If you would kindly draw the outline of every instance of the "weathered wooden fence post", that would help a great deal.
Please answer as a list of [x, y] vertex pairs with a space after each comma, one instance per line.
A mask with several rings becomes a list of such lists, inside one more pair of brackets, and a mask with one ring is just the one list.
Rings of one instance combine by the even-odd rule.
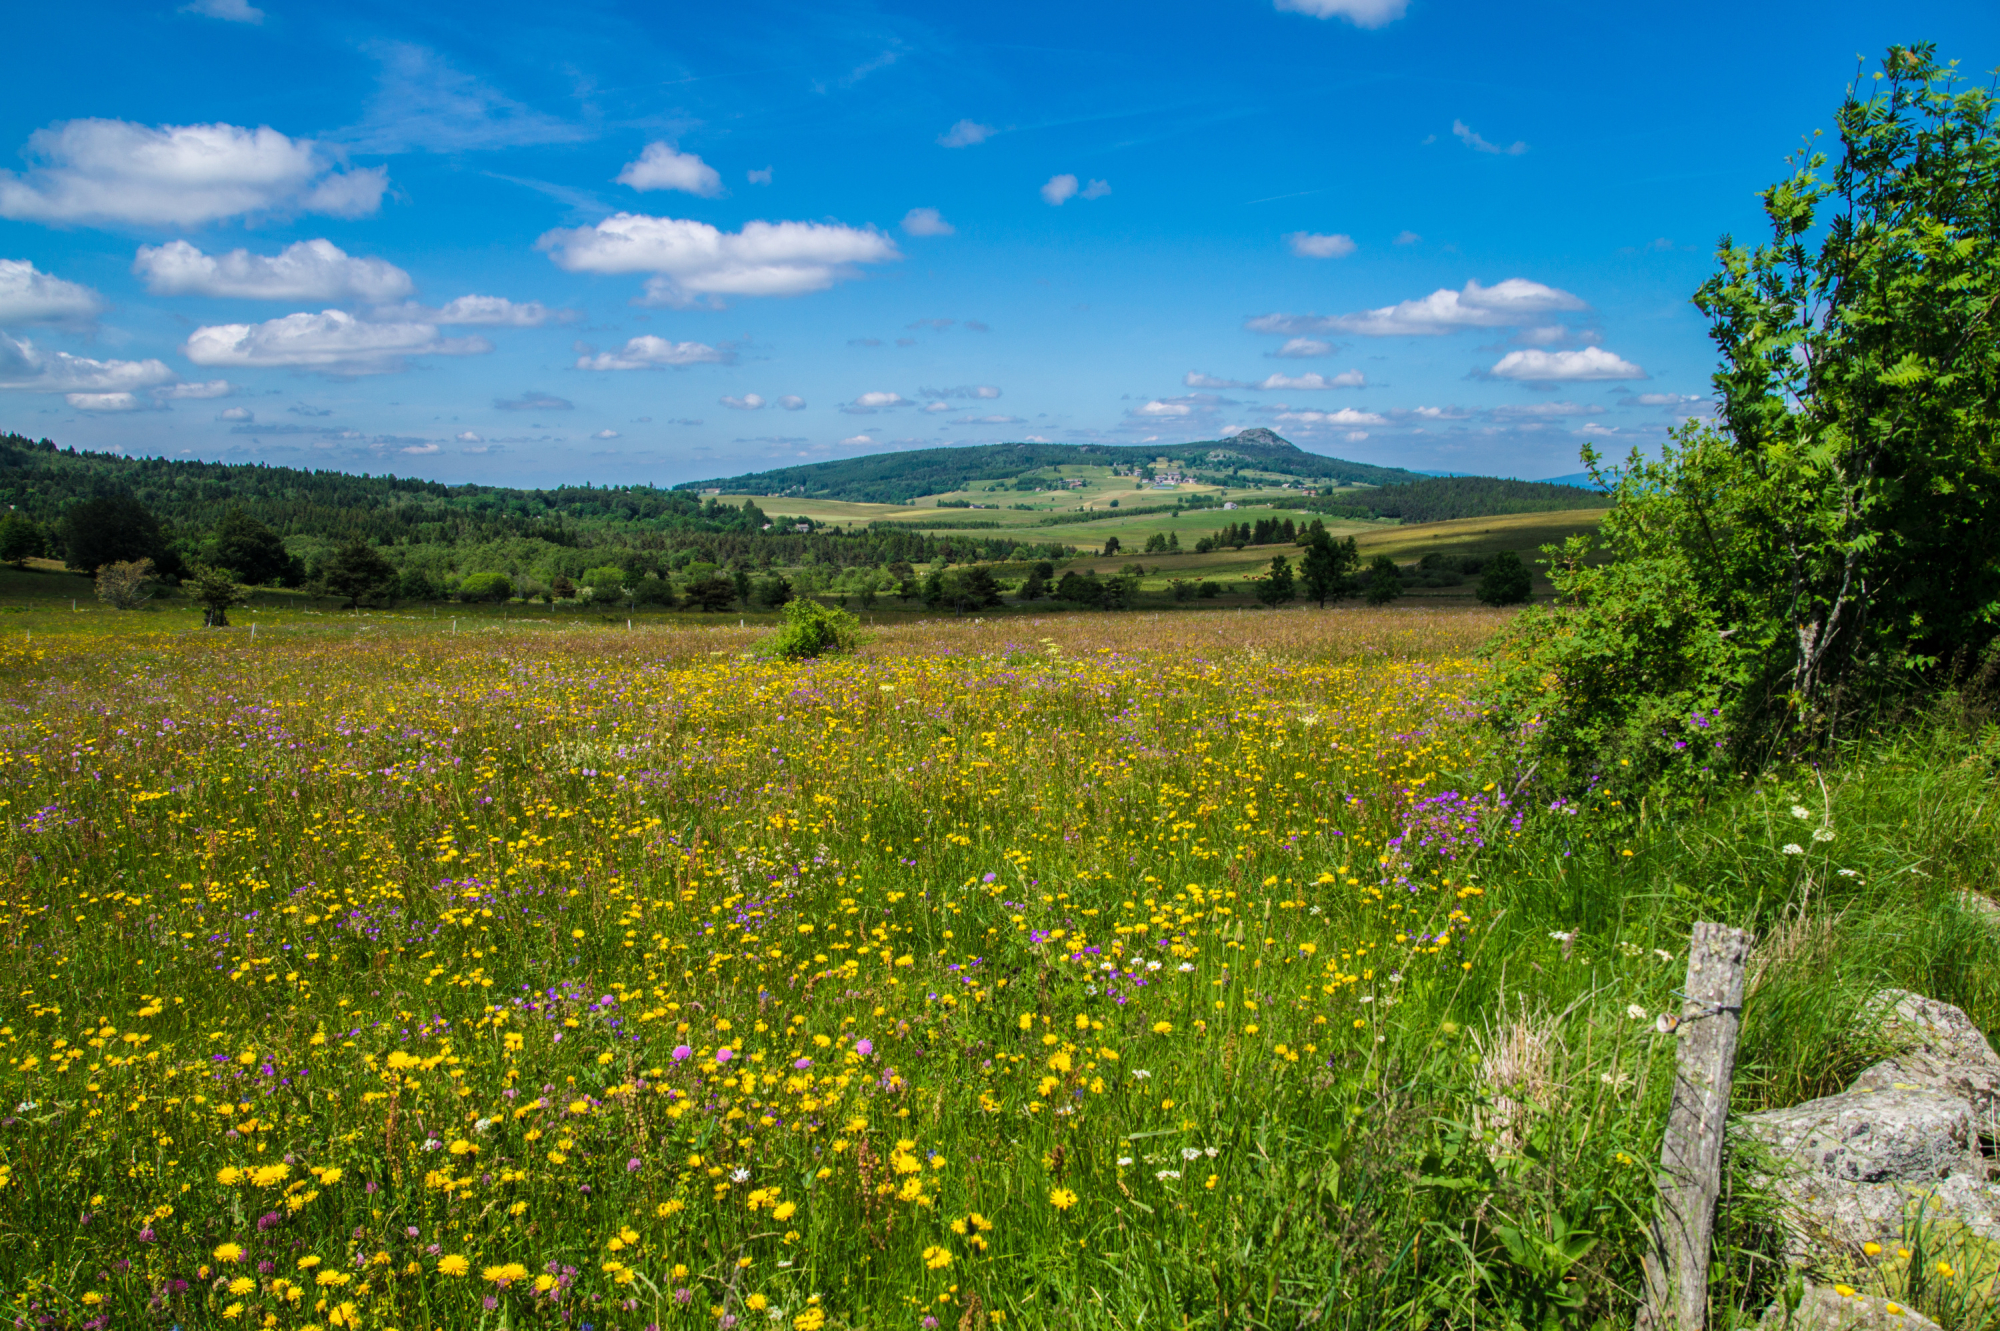
[[1700, 921], [1693, 926], [1683, 1006], [1677, 1022], [1676, 1079], [1663, 1144], [1651, 1249], [1644, 1260], [1646, 1297], [1637, 1322], [1642, 1331], [1701, 1331], [1705, 1327], [1709, 1254], [1744, 991], [1749, 933], [1719, 924]]

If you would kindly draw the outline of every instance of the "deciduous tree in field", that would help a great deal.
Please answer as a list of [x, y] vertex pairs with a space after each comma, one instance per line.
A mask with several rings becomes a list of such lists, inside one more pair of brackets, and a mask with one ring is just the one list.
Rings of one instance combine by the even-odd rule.
[[98, 569], [95, 581], [96, 593], [101, 600], [121, 610], [133, 610], [151, 597], [144, 589], [145, 583], [152, 578], [154, 571], [153, 562], [148, 558], [132, 561], [114, 561], [104, 564]]
[[313, 582], [315, 591], [345, 600], [344, 608], [357, 608], [363, 601], [374, 602], [389, 599], [397, 580], [397, 572], [375, 547], [364, 542], [352, 542], [335, 550], [320, 564]]
[[1524, 603], [1530, 599], [1532, 590], [1532, 573], [1516, 552], [1502, 551], [1487, 561], [1475, 590], [1476, 598], [1485, 604], [1499, 606]]
[[1556, 606], [1523, 616], [1496, 700], [1510, 719], [1542, 718], [1535, 731], [1543, 776], [1578, 787], [1605, 773], [1653, 784], [1758, 767], [1767, 757], [1825, 746], [1848, 718], [1941, 687], [1994, 652], [2000, 621], [2000, 102], [1921, 46], [1891, 47], [1873, 78], [1858, 79], [1836, 112], [1831, 153], [1808, 146], [1762, 196], [1769, 238], [1753, 246], [1722, 240], [1715, 273], [1695, 295], [1720, 353], [1714, 423], [1689, 422], [1655, 461], [1635, 453], [1615, 472], [1584, 456], [1616, 502], [1595, 543], [1578, 537], [1555, 554]]

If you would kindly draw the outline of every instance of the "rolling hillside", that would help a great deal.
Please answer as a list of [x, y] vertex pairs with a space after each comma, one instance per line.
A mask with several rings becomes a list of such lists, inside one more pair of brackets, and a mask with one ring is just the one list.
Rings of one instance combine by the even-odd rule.
[[1425, 479], [1416, 472], [1357, 463], [1308, 453], [1267, 429], [1254, 429], [1230, 439], [1171, 445], [1121, 445], [1020, 443], [927, 449], [881, 454], [682, 484], [679, 489], [899, 504], [922, 497], [966, 490], [975, 483], [1011, 480], [1061, 467], [1143, 467], [1167, 460], [1185, 469], [1183, 474], [1210, 484], [1245, 484], [1243, 477], [1290, 477], [1322, 484], [1378, 486]]

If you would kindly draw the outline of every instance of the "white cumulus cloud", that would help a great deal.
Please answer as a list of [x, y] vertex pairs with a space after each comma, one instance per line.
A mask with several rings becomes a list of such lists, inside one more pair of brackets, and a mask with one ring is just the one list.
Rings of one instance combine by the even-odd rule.
[[1352, 238], [1345, 234], [1320, 234], [1301, 231], [1286, 234], [1284, 238], [1293, 254], [1301, 257], [1318, 258], [1344, 258], [1354, 253], [1357, 247]]
[[1164, 418], [1168, 419], [1189, 416], [1195, 408], [1188, 403], [1157, 400], [1152, 400], [1135, 409], [1134, 414], [1145, 417]]
[[42, 351], [27, 339], [16, 339], [0, 332], [0, 389], [52, 392], [127, 392], [149, 388], [174, 380], [176, 374], [163, 362], [153, 358], [141, 361], [100, 360], [63, 353]]
[[1078, 178], [1073, 174], [1065, 173], [1054, 176], [1040, 188], [1040, 193], [1045, 202], [1053, 206], [1060, 206], [1079, 191]]
[[645, 303], [683, 307], [724, 295], [793, 296], [826, 289], [836, 281], [859, 276], [854, 265], [895, 261], [902, 257], [891, 238], [873, 229], [814, 222], [748, 222], [739, 233], [727, 233], [697, 221], [621, 212], [591, 227], [549, 231], [536, 244], [566, 271], [611, 274], [650, 272], [656, 275], [646, 283]]
[[1526, 382], [1582, 382], [1624, 380], [1642, 380], [1649, 377], [1641, 368], [1602, 348], [1594, 346], [1572, 351], [1521, 350], [1508, 353], [1487, 372], [1489, 377]]
[[1190, 388], [1228, 390], [1233, 389], [1245, 389], [1253, 386], [1247, 382], [1226, 379], [1195, 371], [1189, 371], [1184, 375], [1183, 382], [1185, 386]]
[[1366, 383], [1365, 375], [1360, 370], [1350, 370], [1327, 377], [1317, 373], [1309, 373], [1298, 376], [1289, 376], [1273, 373], [1254, 387], [1266, 390], [1288, 389], [1293, 390], [1322, 390], [1363, 387]]
[[733, 353], [697, 342], [673, 342], [650, 334], [630, 339], [621, 351], [582, 356], [576, 363], [576, 369], [596, 371], [621, 371], [677, 367], [705, 363], [726, 363], [734, 359]]
[[765, 399], [753, 392], [739, 397], [725, 395], [719, 399], [721, 404], [732, 409], [750, 411], [758, 410], [765, 406]]
[[1276, 417], [1279, 421], [1294, 424], [1345, 426], [1387, 425], [1386, 418], [1376, 413], [1344, 408], [1334, 412], [1308, 411], [1292, 411], [1280, 412]]
[[922, 237], [950, 236], [955, 234], [955, 228], [944, 219], [935, 207], [917, 207], [909, 210], [901, 224], [904, 231], [911, 236]]
[[1267, 354], [1279, 358], [1312, 358], [1331, 354], [1336, 348], [1333, 344], [1325, 341], [1303, 337], [1292, 337], [1277, 350]]
[[620, 432], [607, 428], [594, 433], [591, 437], [600, 440], [609, 440], [621, 437]]
[[300, 312], [256, 324], [213, 325], [197, 328], [183, 347], [183, 354], [197, 365], [248, 368], [304, 368], [339, 374], [387, 373], [403, 369], [407, 357], [421, 355], [464, 355], [490, 352], [493, 345], [482, 338], [444, 339], [430, 322], [368, 322], [336, 308], [315, 314]]
[[217, 414], [216, 420], [238, 423], [246, 423], [253, 422], [255, 418], [254, 413], [251, 409], [243, 407], [233, 407], [225, 409]]
[[154, 398], [127, 392], [72, 392], [65, 395], [66, 402], [73, 408], [93, 413], [107, 414], [149, 410], [163, 410], [164, 406]]
[[668, 143], [655, 142], [647, 145], [638, 159], [626, 165], [616, 178], [617, 182], [639, 191], [676, 190], [704, 197], [715, 197], [723, 192], [720, 174], [695, 154], [681, 153]]
[[296, 242], [273, 256], [257, 255], [240, 248], [225, 254], [209, 255], [183, 239], [138, 249], [132, 268], [154, 294], [204, 296], [291, 301], [358, 299], [375, 303], [400, 299], [415, 289], [408, 272], [380, 258], [354, 258], [326, 239]]
[[839, 445], [847, 447], [864, 447], [874, 445], [875, 441], [872, 437], [864, 433], [851, 436], [839, 440]]
[[785, 411], [796, 411], [804, 409], [808, 404], [803, 397], [792, 394], [787, 394], [777, 399], [777, 405]]
[[249, 213], [300, 212], [355, 218], [376, 212], [387, 183], [386, 168], [340, 169], [336, 158], [311, 140], [291, 138], [268, 127], [249, 129], [224, 123], [154, 127], [107, 119], [84, 119], [55, 124], [31, 134], [25, 153], [33, 164], [23, 175], [0, 170], [0, 217], [53, 224], [85, 223], [195, 225]]
[[957, 148], [976, 145], [986, 140], [996, 132], [995, 127], [967, 119], [961, 119], [936, 140], [940, 145], [950, 148]]
[[91, 288], [39, 271], [31, 261], [0, 259], [0, 326], [28, 323], [90, 319], [103, 308], [103, 300]]
[[1244, 327], [1253, 332], [1292, 335], [1339, 332], [1368, 336], [1441, 335], [1465, 329], [1520, 326], [1550, 312], [1588, 309], [1580, 298], [1561, 290], [1522, 278], [1510, 278], [1488, 287], [1469, 280], [1462, 290], [1440, 289], [1423, 298], [1374, 309], [1334, 316], [1271, 314], [1249, 319]]
[[1322, 19], [1341, 18], [1362, 29], [1380, 28], [1403, 17], [1407, 9], [1408, 0], [1274, 0], [1277, 10], [1299, 13]]
[[850, 403], [842, 405], [839, 409], [849, 414], [870, 414], [908, 404], [908, 399], [903, 398], [900, 394], [890, 391], [870, 391], [861, 393]]
[[1482, 153], [1506, 155], [1520, 155], [1528, 152], [1528, 145], [1520, 140], [1504, 147], [1488, 141], [1462, 121], [1454, 119], [1452, 133], [1469, 148]]

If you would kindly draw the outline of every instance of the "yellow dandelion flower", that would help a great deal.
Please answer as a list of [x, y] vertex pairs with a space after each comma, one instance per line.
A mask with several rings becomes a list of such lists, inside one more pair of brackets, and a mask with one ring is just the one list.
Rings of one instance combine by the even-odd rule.
[[1060, 1187], [1054, 1187], [1049, 1194], [1049, 1201], [1052, 1206], [1059, 1211], [1066, 1211], [1076, 1204], [1078, 1194], [1068, 1189]]
[[461, 1277], [467, 1274], [470, 1269], [470, 1262], [465, 1256], [457, 1254], [448, 1254], [439, 1259], [436, 1268], [440, 1274], [450, 1277]]
[[939, 1270], [949, 1266], [953, 1259], [952, 1254], [946, 1249], [934, 1245], [926, 1247], [923, 1251], [922, 1257], [927, 1268], [931, 1270]]
[[213, 1250], [213, 1256], [217, 1261], [225, 1263], [234, 1263], [241, 1260], [244, 1250], [240, 1245], [233, 1243], [224, 1243]]

